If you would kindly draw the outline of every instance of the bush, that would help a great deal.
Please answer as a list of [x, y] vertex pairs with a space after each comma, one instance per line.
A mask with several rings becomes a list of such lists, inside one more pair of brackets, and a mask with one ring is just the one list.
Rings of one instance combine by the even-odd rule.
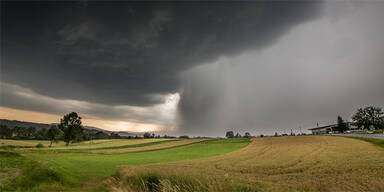
[[45, 146], [43, 144], [39, 143], [34, 147], [39, 148], [43, 148]]

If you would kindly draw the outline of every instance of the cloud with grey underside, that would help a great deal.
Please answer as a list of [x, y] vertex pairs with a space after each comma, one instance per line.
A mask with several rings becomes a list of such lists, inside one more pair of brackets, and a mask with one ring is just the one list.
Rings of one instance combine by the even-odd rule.
[[[149, 106], [164, 102], [162, 95], [178, 92], [181, 88], [180, 74], [186, 70], [217, 59], [222, 56], [235, 56], [247, 50], [261, 49], [272, 44], [292, 27], [315, 18], [321, 13], [323, 3], [298, 1], [286, 2], [261, 1], [253, 2], [116, 2], [111, 3], [95, 1], [89, 2], [47, 2], [19, 2], [2, 2], [1, 11], [1, 82], [28, 88], [39, 94], [58, 99], [70, 99], [108, 105]], [[44, 110], [37, 106], [27, 105], [29, 110]]]

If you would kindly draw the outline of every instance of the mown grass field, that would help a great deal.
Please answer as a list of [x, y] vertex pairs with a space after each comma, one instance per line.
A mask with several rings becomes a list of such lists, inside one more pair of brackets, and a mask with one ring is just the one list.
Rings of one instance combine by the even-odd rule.
[[[100, 140], [93, 143], [80, 143], [63, 150], [60, 142], [56, 147], [39, 149], [29, 148], [13, 148], [0, 150], [0, 190], [39, 191], [384, 191], [384, 149], [377, 140], [360, 140], [352, 138], [321, 136], [298, 136], [289, 137], [255, 138], [251, 140], [247, 139], [191, 139], [177, 140], [173, 139], [163, 140], [154, 139], [128, 140]], [[32, 146], [40, 141], [2, 141], [21, 146]]]
[[[31, 189], [45, 190], [49, 191], [56, 190], [84, 190], [83, 185], [88, 182], [89, 183], [99, 184], [101, 180], [115, 173], [118, 167], [124, 165], [137, 165], [153, 163], [170, 162], [197, 158], [213, 156], [230, 152], [244, 147], [249, 143], [249, 139], [219, 140], [195, 139], [188, 139], [172, 142], [162, 142], [152, 145], [148, 145], [136, 147], [134, 149], [140, 149], [140, 152], [134, 152], [119, 154], [90, 154], [95, 149], [90, 147], [89, 151], [69, 149], [67, 152], [53, 148], [49, 149], [26, 149], [22, 148], [14, 151], [21, 154], [19, 158], [21, 163], [21, 169], [28, 167], [26, 161], [40, 162], [44, 168], [53, 172], [52, 185], [45, 184], [42, 186], [27, 186], [30, 188], [21, 188], [22, 190]], [[129, 147], [117, 148], [114, 147], [109, 149], [111, 151], [123, 149], [133, 149]], [[2, 161], [9, 160], [11, 158], [1, 158]]]

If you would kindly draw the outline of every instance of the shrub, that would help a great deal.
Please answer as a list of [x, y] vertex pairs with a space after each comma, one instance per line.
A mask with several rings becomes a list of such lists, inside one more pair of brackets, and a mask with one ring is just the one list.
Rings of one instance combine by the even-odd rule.
[[43, 148], [45, 146], [43, 144], [39, 143], [36, 145], [36, 148]]

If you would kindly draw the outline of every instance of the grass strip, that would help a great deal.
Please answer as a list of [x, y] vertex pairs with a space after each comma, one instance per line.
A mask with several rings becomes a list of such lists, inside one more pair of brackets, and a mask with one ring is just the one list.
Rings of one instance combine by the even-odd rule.
[[367, 138], [363, 137], [357, 137], [349, 136], [345, 136], [343, 137], [356, 139], [368, 142], [380, 147], [384, 148], [384, 139]]
[[170, 142], [177, 141], [181, 141], [179, 140], [165, 140], [163, 141], [159, 141], [147, 143], [143, 143], [131, 145], [114, 146], [108, 147], [97, 148], [87, 149], [90, 150], [104, 150], [115, 149], [132, 148], [142, 147], [154, 145]]

